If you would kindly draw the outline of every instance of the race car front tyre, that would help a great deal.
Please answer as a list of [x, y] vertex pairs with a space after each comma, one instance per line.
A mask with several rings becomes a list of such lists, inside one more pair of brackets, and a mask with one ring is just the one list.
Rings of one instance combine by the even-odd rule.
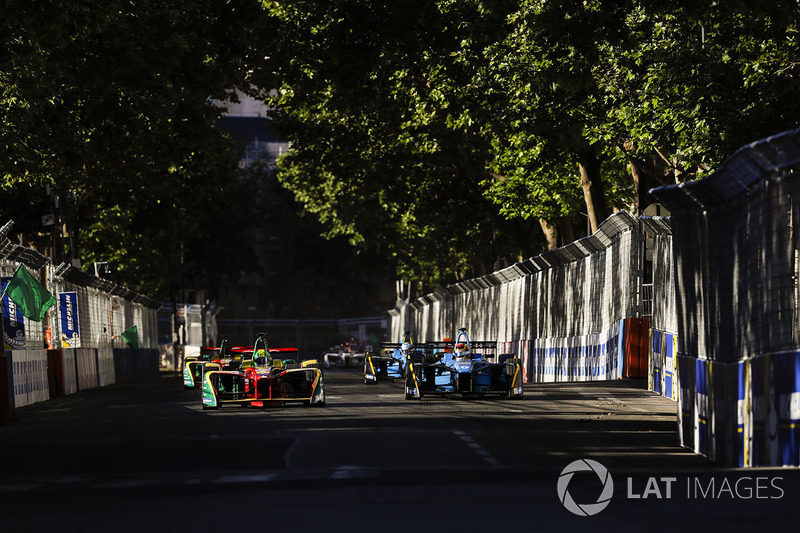
[[417, 390], [417, 394], [416, 394], [409, 392], [409, 387], [405, 387], [405, 398], [406, 400], [410, 400], [421, 399], [422, 397], [422, 392]]

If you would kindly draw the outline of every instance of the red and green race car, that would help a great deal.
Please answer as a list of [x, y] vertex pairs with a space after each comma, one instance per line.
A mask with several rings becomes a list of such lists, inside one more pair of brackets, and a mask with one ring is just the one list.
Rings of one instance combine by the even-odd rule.
[[213, 370], [233, 370], [238, 369], [245, 354], [252, 353], [253, 347], [235, 346], [231, 347], [226, 336], [220, 343], [220, 347], [201, 347], [199, 355], [186, 357], [184, 361], [183, 378], [185, 389], [196, 389], [201, 387], [203, 377], [206, 372]]
[[200, 355], [192, 356], [188, 356], [184, 359], [183, 372], [184, 389], [195, 389], [200, 387], [204, 372], [208, 370], [221, 368], [218, 364], [215, 364], [225, 352], [224, 340], [221, 347], [200, 347]]
[[204, 409], [217, 409], [222, 406], [230, 404], [259, 407], [282, 405], [293, 402], [311, 406], [325, 407], [324, 381], [322, 372], [316, 360], [299, 361], [297, 348], [284, 348], [270, 349], [264, 336], [260, 334], [254, 343], [252, 351], [244, 355], [238, 368], [212, 370], [204, 373], [202, 389], [202, 405]]

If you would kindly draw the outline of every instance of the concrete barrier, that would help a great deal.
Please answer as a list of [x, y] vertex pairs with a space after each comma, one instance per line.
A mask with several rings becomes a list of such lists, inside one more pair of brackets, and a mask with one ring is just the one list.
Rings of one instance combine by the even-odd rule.
[[10, 421], [11, 417], [12, 400], [10, 386], [11, 379], [10, 364], [10, 358], [6, 355], [0, 352], [0, 425], [8, 425]]

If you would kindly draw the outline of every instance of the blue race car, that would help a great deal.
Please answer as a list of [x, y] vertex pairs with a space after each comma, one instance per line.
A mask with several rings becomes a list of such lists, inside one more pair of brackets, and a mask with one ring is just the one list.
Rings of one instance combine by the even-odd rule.
[[423, 361], [423, 352], [415, 348], [410, 332], [405, 332], [403, 339], [400, 343], [382, 343], [379, 352], [367, 352], [364, 363], [364, 384], [376, 384], [381, 381], [401, 379], [405, 377], [408, 361]]
[[465, 328], [460, 328], [455, 342], [426, 342], [424, 361], [419, 362], [409, 361], [405, 386], [405, 399], [419, 399], [427, 395], [445, 395], [459, 394], [465, 397], [484, 397], [493, 396], [509, 398], [519, 398], [523, 395], [521, 361], [513, 354], [495, 355], [497, 342], [491, 341], [470, 341]]

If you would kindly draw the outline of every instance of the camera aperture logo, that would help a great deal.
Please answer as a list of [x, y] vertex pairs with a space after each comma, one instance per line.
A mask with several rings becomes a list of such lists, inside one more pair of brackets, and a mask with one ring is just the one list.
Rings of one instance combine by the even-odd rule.
[[[592, 516], [598, 514], [607, 507], [611, 500], [614, 490], [614, 484], [610, 474], [606, 468], [598, 462], [590, 459], [581, 459], [568, 464], [561, 473], [558, 480], [557, 489], [559, 499], [566, 509], [579, 516]], [[573, 498], [568, 489], [574, 475], [580, 472], [594, 472], [602, 484], [602, 489], [595, 502], [583, 503], [577, 503]]]

